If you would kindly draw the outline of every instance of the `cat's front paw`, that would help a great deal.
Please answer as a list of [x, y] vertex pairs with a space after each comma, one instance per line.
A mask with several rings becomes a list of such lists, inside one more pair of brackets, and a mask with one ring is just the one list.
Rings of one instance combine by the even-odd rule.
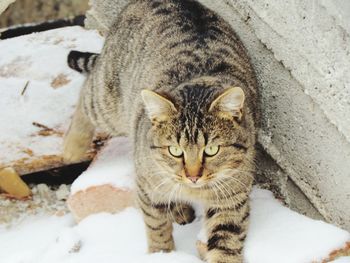
[[157, 242], [153, 241], [154, 240], [149, 240], [148, 245], [149, 243], [148, 252], [151, 253], [159, 253], [157, 252], [169, 253], [175, 250], [175, 245], [172, 235], [170, 239], [168, 238], [163, 239], [162, 237], [156, 236], [156, 238]]
[[191, 205], [183, 204], [179, 204], [174, 207], [173, 212], [174, 221], [179, 224], [181, 225], [185, 225], [191, 223], [195, 218], [195, 212]]
[[165, 253], [169, 253], [175, 250], [175, 246], [173, 242], [172, 244], [168, 245], [170, 246], [164, 247], [164, 245], [161, 247], [153, 246], [155, 247], [149, 247], [148, 252], [151, 253], [158, 253], [160, 252]]

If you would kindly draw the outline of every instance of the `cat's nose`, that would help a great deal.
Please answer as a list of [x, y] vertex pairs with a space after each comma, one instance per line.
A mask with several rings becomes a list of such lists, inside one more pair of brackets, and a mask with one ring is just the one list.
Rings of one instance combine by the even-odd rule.
[[196, 183], [200, 177], [192, 176], [187, 178], [193, 183]]
[[194, 183], [196, 183], [201, 176], [202, 176], [203, 172], [203, 168], [202, 164], [198, 161], [192, 164], [187, 163], [184, 170], [185, 170], [185, 173], [186, 177]]

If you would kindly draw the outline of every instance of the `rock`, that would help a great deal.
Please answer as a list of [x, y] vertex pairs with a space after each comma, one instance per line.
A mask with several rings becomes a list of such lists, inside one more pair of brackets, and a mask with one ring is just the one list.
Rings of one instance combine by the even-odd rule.
[[107, 35], [108, 29], [112, 24], [117, 16], [122, 10], [130, 1], [128, 0], [108, 1], [90, 0], [89, 3], [91, 8], [87, 11], [86, 16], [85, 24], [86, 28], [91, 29], [95, 29], [99, 31], [103, 36]]
[[15, 2], [4, 11], [0, 18], [0, 27], [6, 27], [17, 24], [20, 24], [40, 22], [47, 20], [59, 19], [84, 14], [88, 7], [88, 0], [35, 0], [37, 1], [29, 0], [23, 0], [19, 1], [11, 0], [2, 0], [0, 3], [0, 13], [6, 8], [9, 3]]
[[68, 201], [68, 206], [74, 217], [77, 222], [78, 222], [90, 215], [103, 212], [111, 213], [115, 213], [120, 211], [127, 207], [134, 205], [134, 194], [132, 190], [118, 188], [109, 184], [104, 184], [106, 185], [93, 186], [86, 189], [78, 192], [69, 197]]
[[50, 190], [48, 186], [45, 184], [38, 184], [37, 186], [37, 190], [40, 197], [40, 199], [45, 200], [50, 200], [51, 198]]
[[68, 206], [75, 218], [77, 222], [92, 214], [103, 212], [114, 213], [118, 212], [134, 204], [134, 166], [132, 156], [132, 145], [131, 140], [123, 137], [115, 137], [106, 142], [97, 155], [87, 170], [74, 181], [71, 187], [71, 195], [68, 200]]
[[19, 174], [12, 168], [7, 168], [0, 170], [0, 189], [2, 189], [9, 197], [19, 199], [23, 199], [27, 198], [31, 195], [31, 191], [24, 181], [20, 178]]
[[37, 214], [47, 214], [51, 215], [62, 216], [68, 213], [68, 208], [65, 200], [58, 200], [54, 189], [50, 189], [50, 187], [44, 184], [32, 187], [32, 194], [31, 198], [21, 199], [10, 199], [6, 198], [6, 195], [0, 195], [0, 225], [3, 227], [8, 227], [16, 225], [19, 222], [23, 221], [23, 219]]
[[4, 11], [5, 11], [8, 6], [16, 0], [3, 0], [5, 1], [0, 1], [0, 14]]
[[70, 192], [68, 186], [64, 184], [62, 184], [58, 189], [55, 194], [56, 194], [56, 198], [59, 200], [64, 200], [68, 199]]

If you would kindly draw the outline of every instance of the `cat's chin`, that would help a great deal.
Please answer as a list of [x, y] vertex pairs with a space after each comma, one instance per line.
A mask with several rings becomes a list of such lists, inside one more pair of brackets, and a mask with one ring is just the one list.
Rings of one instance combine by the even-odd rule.
[[194, 189], [199, 189], [204, 187], [208, 184], [206, 183], [190, 183], [184, 182], [186, 183], [182, 183], [189, 188]]

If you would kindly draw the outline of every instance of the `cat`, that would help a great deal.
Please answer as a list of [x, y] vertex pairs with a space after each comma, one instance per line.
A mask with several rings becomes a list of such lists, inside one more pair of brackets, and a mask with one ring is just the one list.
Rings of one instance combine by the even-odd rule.
[[82, 90], [78, 105], [65, 138], [64, 157], [67, 161], [78, 161], [88, 149], [96, 127], [104, 130], [113, 136], [127, 135], [133, 140], [138, 204], [143, 214], [146, 227], [149, 252], [169, 252], [175, 248], [172, 233], [172, 222], [185, 224], [194, 221], [195, 213], [191, 204], [201, 202], [205, 208], [205, 226], [208, 238], [206, 259], [208, 263], [243, 262], [243, 247], [246, 236], [249, 218], [249, 204], [248, 199], [255, 173], [254, 158], [255, 154], [256, 129], [258, 120], [257, 97], [257, 83], [253, 68], [244, 46], [229, 24], [212, 11], [193, 0], [134, 0], [129, 3], [116, 18], [109, 30], [101, 54], [72, 51], [67, 58], [70, 67], [88, 75]]

